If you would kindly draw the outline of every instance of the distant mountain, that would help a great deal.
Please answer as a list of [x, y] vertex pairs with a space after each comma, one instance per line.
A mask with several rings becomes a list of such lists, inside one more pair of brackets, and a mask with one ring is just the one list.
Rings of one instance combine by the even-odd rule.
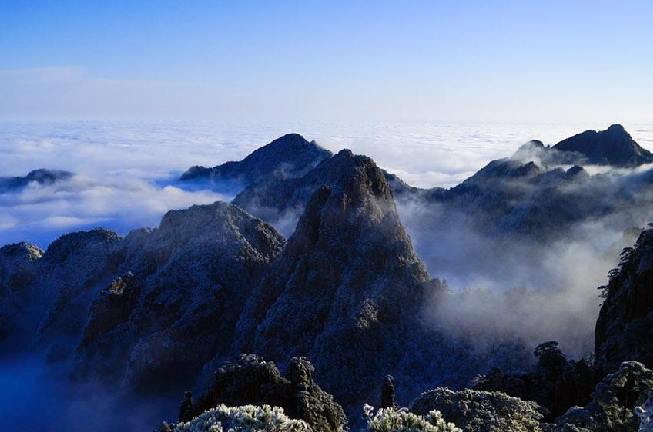
[[287, 134], [256, 150], [244, 159], [240, 161], [231, 161], [215, 167], [208, 167], [195, 166], [187, 170], [180, 178], [181, 182], [202, 181], [208, 181], [218, 184], [234, 185], [242, 187], [272, 178], [292, 178], [301, 176], [321, 162], [332, 156], [331, 152], [321, 147], [314, 141], [309, 142], [298, 134]]
[[47, 185], [72, 178], [73, 174], [67, 171], [59, 170], [38, 169], [30, 172], [25, 177], [0, 177], [0, 193], [24, 188], [31, 183], [37, 183], [43, 185]]
[[[466, 221], [489, 235], [520, 234], [542, 238], [554, 237], [571, 225], [587, 218], [600, 216], [643, 205], [647, 194], [622, 194], [623, 190], [642, 190], [649, 181], [641, 177], [614, 179], [607, 175], [589, 175], [584, 165], [595, 163], [605, 163], [620, 167], [646, 163], [651, 154], [638, 146], [621, 126], [616, 125], [602, 132], [585, 132], [563, 141], [555, 146], [546, 146], [540, 141], [531, 141], [522, 146], [512, 157], [491, 161], [472, 176], [451, 189], [438, 188], [422, 189], [409, 186], [398, 177], [383, 171], [398, 203], [421, 203], [425, 206], [437, 204], [437, 215], [431, 218], [434, 225], [447, 225], [441, 221]], [[291, 233], [298, 216], [306, 205], [310, 196], [322, 185], [333, 185], [337, 180], [339, 175], [332, 157], [323, 161], [300, 177], [290, 178], [270, 178], [245, 187], [235, 198], [233, 202], [255, 215], [275, 225], [284, 232]], [[636, 225], [635, 217], [627, 222]]]
[[588, 163], [592, 164], [622, 166], [637, 166], [649, 163], [653, 163], [653, 154], [647, 150], [638, 145], [626, 131], [622, 125], [614, 124], [606, 130], [600, 131], [589, 130], [566, 139], [553, 146], [553, 149], [565, 152], [576, 152], [586, 157]]

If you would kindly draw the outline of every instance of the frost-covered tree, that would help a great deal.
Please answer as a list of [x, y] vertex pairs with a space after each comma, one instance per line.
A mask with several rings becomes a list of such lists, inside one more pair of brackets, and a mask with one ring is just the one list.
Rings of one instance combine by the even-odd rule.
[[367, 405], [363, 408], [367, 419], [367, 432], [463, 432], [459, 428], [443, 419], [441, 413], [437, 411], [432, 411], [424, 416], [421, 416], [410, 412], [404, 408], [400, 409], [392, 407], [388, 408], [382, 408], [375, 412], [373, 407]]
[[249, 405], [237, 407], [228, 407], [224, 405], [220, 405], [203, 413], [191, 421], [177, 424], [172, 431], [177, 432], [283, 432], [312, 432], [310, 426], [304, 421], [292, 419], [286, 416], [282, 408], [265, 405], [259, 406]]

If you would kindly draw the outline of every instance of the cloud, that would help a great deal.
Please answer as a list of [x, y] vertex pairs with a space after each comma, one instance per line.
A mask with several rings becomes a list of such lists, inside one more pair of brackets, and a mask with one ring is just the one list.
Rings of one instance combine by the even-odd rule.
[[0, 194], [0, 209], [4, 215], [0, 218], [0, 243], [4, 244], [26, 240], [34, 242], [43, 247], [60, 235], [66, 232], [100, 226], [115, 230], [124, 235], [130, 230], [139, 227], [157, 226], [162, 215], [168, 210], [188, 207], [194, 204], [212, 203], [218, 200], [226, 200], [230, 198], [208, 191], [185, 191], [177, 187], [171, 186], [160, 187], [143, 180], [126, 178], [107, 179], [103, 181], [77, 175], [70, 180], [48, 185], [31, 184], [27, 187], [16, 192]]

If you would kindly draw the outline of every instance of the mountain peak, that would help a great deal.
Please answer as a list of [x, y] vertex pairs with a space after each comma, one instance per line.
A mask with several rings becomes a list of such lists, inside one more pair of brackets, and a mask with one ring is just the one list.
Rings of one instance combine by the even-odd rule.
[[627, 133], [624, 127], [620, 124], [611, 124], [613, 125], [609, 126], [608, 131], [616, 131], [624, 134], [628, 134]]
[[593, 164], [623, 166], [636, 166], [653, 162], [653, 154], [637, 144], [621, 124], [613, 124], [606, 130], [598, 131], [588, 130], [559, 142], [552, 148], [565, 152], [575, 152], [586, 158], [589, 163]]
[[[399, 334], [414, 323], [430, 285], [427, 272], [414, 251], [409, 237], [402, 225], [396, 210], [391, 190], [383, 173], [370, 158], [354, 155], [349, 151], [342, 151], [315, 170], [330, 169], [330, 176], [314, 174], [324, 182], [314, 188], [287, 246], [256, 290], [245, 310], [238, 329], [241, 351], [254, 351], [281, 361], [289, 355], [307, 355], [314, 361], [319, 375], [325, 377], [339, 397], [347, 404], [360, 400], [359, 389], [354, 390], [347, 384], [362, 378], [368, 388], [398, 365], [383, 364], [386, 359], [401, 351]], [[335, 371], [332, 364], [350, 364], [366, 350], [375, 349], [378, 355], [353, 371]]]
[[281, 178], [291, 178], [300, 177], [324, 160], [332, 156], [331, 152], [321, 147], [314, 141], [308, 141], [302, 135], [295, 133], [290, 133], [277, 138], [268, 144], [257, 149], [241, 161], [230, 161], [218, 166], [208, 168], [200, 166], [191, 167], [180, 177], [180, 181], [189, 181], [208, 180], [217, 185], [222, 184], [228, 187], [235, 186], [242, 188], [255, 183], [268, 180], [272, 177]]

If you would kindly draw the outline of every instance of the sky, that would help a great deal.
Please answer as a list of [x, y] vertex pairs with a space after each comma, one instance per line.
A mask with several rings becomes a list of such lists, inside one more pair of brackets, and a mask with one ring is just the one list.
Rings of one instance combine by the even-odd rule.
[[649, 121], [653, 114], [653, 82], [650, 78], [653, 61], [652, 2], [640, 1], [609, 2], [597, 1], [309, 1], [110, 1], [0, 1], [0, 120], [64, 119], [193, 119], [231, 121], [415, 121], [632, 123]]

